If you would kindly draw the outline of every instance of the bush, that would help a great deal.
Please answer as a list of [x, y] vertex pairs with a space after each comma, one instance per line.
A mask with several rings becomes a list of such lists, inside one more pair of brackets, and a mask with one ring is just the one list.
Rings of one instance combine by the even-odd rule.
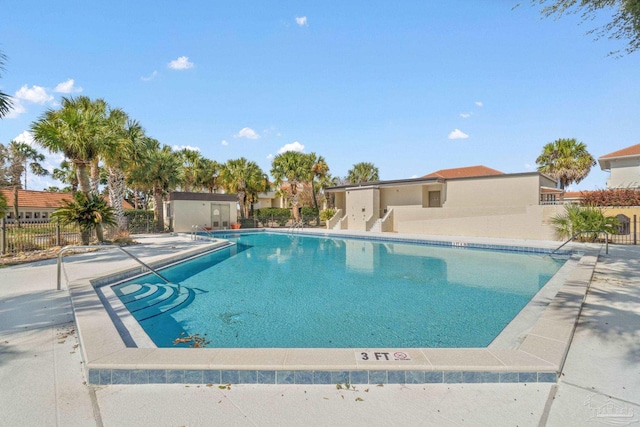
[[619, 188], [615, 189], [611, 189], [590, 191], [581, 192], [581, 204], [584, 206], [640, 206], [640, 191], [635, 189], [625, 188]]
[[327, 221], [329, 220], [336, 214], [337, 210], [333, 208], [329, 208], [320, 212], [320, 219], [323, 221]]
[[312, 207], [307, 206], [303, 206], [300, 210], [300, 214], [304, 217], [314, 217], [318, 215], [318, 210]]
[[143, 210], [136, 209], [138, 210], [125, 210], [124, 213], [128, 223], [128, 230], [132, 233], [146, 233], [150, 231], [154, 226], [154, 215], [153, 211]]
[[588, 241], [592, 242], [596, 241], [600, 232], [606, 232], [610, 234], [617, 234], [618, 228], [620, 224], [616, 217], [606, 216], [600, 208], [589, 206], [585, 207], [574, 205], [565, 205], [565, 214], [556, 216], [551, 219], [556, 232], [560, 238], [570, 238], [579, 233], [583, 233], [577, 236], [579, 241]]
[[260, 208], [255, 211], [255, 216], [262, 224], [266, 226], [270, 223], [275, 222], [281, 226], [283, 226], [288, 222], [291, 217], [291, 210], [284, 208], [275, 208]]

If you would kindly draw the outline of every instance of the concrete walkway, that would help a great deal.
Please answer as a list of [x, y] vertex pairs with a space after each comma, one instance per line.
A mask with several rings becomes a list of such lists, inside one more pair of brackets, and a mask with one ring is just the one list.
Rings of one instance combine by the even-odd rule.
[[[610, 247], [610, 255], [601, 257], [559, 384], [463, 384], [359, 386], [349, 391], [331, 386], [283, 386], [233, 385], [229, 387], [169, 385], [130, 385], [99, 387], [86, 385], [67, 290], [55, 291], [56, 274], [55, 260], [0, 269], [0, 426], [104, 426], [293, 425], [421, 425], [552, 426], [621, 425], [640, 421], [640, 247]], [[65, 260], [65, 271], [71, 281], [107, 268], [95, 260], [109, 258], [108, 270], [132, 265], [121, 254], [75, 255]], [[137, 239], [144, 244], [131, 249], [147, 263], [162, 254], [188, 249], [197, 243], [184, 238], [154, 236]]]

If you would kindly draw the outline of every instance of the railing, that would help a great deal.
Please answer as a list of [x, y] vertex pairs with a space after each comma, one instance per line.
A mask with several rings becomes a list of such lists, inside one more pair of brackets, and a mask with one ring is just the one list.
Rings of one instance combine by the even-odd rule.
[[570, 242], [580, 235], [588, 233], [592, 233], [590, 234], [597, 233], [597, 234], [604, 233], [605, 235], [605, 254], [608, 254], [609, 237], [609, 233], [598, 230], [595, 230], [591, 231], [581, 231], [576, 233], [572, 236], [566, 241], [550, 253], [553, 254]]
[[176, 285], [179, 293], [182, 286], [179, 283], [175, 284], [170, 281], [154, 269], [120, 246], [116, 245], [110, 245], [105, 245], [66, 246], [65, 245], [58, 254], [57, 261], [57, 290], [61, 290], [62, 255], [67, 251], [75, 249], [96, 248], [109, 249], [114, 248], [119, 250], [148, 270], [169, 285]]
[[304, 227], [304, 222], [302, 221], [294, 221], [294, 222], [288, 230], [288, 234], [292, 234], [298, 229], [301, 231]]
[[208, 230], [204, 227], [197, 224], [191, 226], [191, 240], [197, 240], [199, 231], [206, 233], [209, 238], [213, 238], [215, 237], [211, 234], [210, 230]]

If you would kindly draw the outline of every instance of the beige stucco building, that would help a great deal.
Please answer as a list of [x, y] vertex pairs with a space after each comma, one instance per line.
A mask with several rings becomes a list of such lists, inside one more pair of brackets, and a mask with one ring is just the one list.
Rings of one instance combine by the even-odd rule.
[[554, 240], [556, 236], [550, 222], [551, 217], [563, 212], [563, 207], [550, 200], [562, 194], [561, 190], [556, 189], [556, 180], [539, 172], [507, 174], [482, 166], [469, 167], [443, 170], [419, 178], [338, 186], [326, 189], [335, 195], [335, 203], [338, 213], [327, 224], [328, 228], [338, 229], [459, 236]]
[[600, 167], [603, 171], [609, 171], [610, 175], [606, 184], [607, 188], [640, 188], [640, 143], [602, 156], [598, 160]]
[[185, 192], [171, 192], [169, 196], [168, 200], [163, 203], [165, 226], [166, 227], [176, 232], [191, 232], [194, 225], [204, 228], [215, 230], [230, 229], [232, 224], [237, 222], [237, 195], [232, 194], [199, 193]]

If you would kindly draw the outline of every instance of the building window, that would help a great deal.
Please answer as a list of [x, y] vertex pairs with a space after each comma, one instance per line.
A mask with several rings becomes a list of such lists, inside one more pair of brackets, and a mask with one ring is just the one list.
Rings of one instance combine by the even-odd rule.
[[41, 217], [41, 213], [39, 212], [34, 212], [34, 217], [32, 218], [36, 219], [40, 219]]
[[11, 212], [8, 212], [7, 215], [7, 219], [12, 219], [14, 218], [12, 210]]
[[25, 215], [25, 219], [31, 219], [32, 217], [32, 212], [26, 212]]
[[42, 212], [42, 217], [43, 219], [47, 219], [49, 217], [48, 212]]

